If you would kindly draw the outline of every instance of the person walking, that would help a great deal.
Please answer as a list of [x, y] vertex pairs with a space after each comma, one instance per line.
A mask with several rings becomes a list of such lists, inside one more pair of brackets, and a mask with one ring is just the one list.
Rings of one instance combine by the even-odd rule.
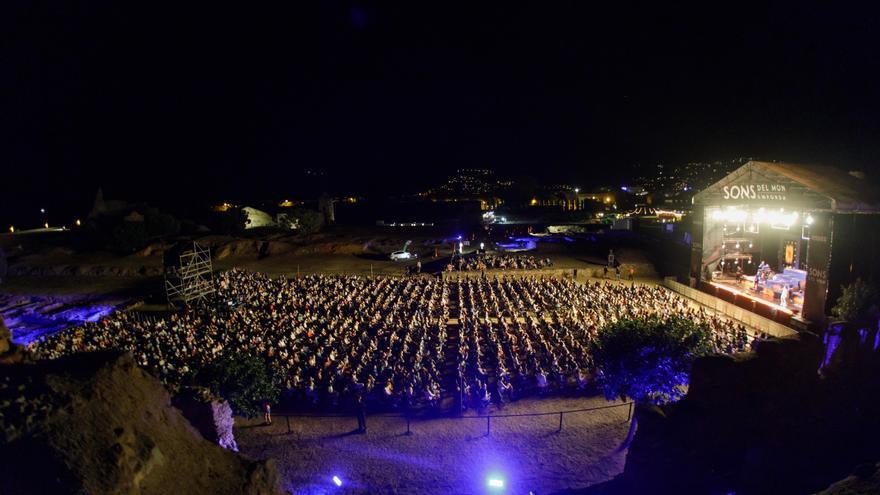
[[264, 402], [263, 408], [264, 410], [264, 422], [267, 426], [272, 424], [271, 411], [271, 406], [269, 402]]
[[355, 406], [357, 419], [358, 423], [358, 427], [357, 431], [362, 434], [365, 434], [367, 430], [366, 427], [365, 402], [362, 393], [357, 393], [355, 400]]

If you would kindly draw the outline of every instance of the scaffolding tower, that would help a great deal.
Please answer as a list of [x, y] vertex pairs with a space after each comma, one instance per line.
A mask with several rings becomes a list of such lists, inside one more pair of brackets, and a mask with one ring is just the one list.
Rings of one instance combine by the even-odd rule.
[[166, 294], [169, 306], [175, 307], [175, 303], [182, 303], [187, 306], [194, 302], [208, 301], [216, 291], [213, 280], [213, 270], [210, 250], [201, 246], [193, 241], [191, 250], [186, 248], [175, 250], [180, 253], [175, 259], [171, 258], [171, 263], [165, 262], [165, 282]]

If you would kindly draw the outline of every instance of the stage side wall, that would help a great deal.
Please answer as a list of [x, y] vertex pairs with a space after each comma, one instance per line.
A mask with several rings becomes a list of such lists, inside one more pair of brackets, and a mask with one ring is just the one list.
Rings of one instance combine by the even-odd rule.
[[721, 313], [747, 326], [775, 337], [785, 337], [797, 334], [796, 330], [771, 320], [688, 286], [677, 282], [674, 277], [665, 277], [664, 286], [671, 290]]

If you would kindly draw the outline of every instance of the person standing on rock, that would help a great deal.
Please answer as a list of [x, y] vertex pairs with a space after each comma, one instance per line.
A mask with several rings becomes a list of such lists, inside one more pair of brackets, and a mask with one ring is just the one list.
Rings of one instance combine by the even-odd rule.
[[264, 422], [267, 426], [272, 424], [271, 411], [271, 406], [268, 401], [264, 403]]

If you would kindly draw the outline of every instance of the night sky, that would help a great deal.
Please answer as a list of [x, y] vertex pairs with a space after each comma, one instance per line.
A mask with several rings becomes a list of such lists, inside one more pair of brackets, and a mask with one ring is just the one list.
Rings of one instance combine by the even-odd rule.
[[[3, 180], [0, 220], [7, 222], [44, 205], [58, 212], [88, 206], [100, 184], [109, 198], [139, 199], [180, 198], [192, 187], [200, 199], [287, 197], [304, 194], [318, 187], [337, 193], [412, 192], [441, 181], [451, 170], [463, 167], [493, 168], [503, 175], [594, 185], [626, 179], [633, 166], [748, 157], [830, 164], [880, 174], [879, 7], [866, 12], [821, 1], [768, 5], [654, 2], [650, 6], [598, 7], [593, 2], [467, 3], [431, 2], [343, 3], [316, 1], [257, 7], [246, 1], [227, 8], [212, 2], [44, 2], [8, 0], [0, 8], [0, 160]], [[317, 185], [303, 171], [324, 170], [323, 184]]]

